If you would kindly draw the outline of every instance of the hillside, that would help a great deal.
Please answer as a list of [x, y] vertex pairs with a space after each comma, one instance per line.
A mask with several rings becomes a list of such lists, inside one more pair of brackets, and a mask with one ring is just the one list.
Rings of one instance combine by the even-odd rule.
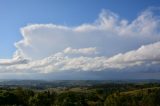
[[[49, 86], [44, 83], [39, 83], [38, 85], [34, 87], [27, 87], [23, 85], [19, 85], [5, 86], [2, 85], [0, 89], [0, 106], [160, 106], [159, 97], [160, 99], [160, 84], [158, 83], [106, 83], [102, 83], [90, 85], [88, 87], [88, 83], [84, 85], [83, 81], [77, 81], [83, 85], [80, 84], [71, 86], [70, 83], [73, 81], [68, 82], [70, 86], [58, 86], [54, 87], [53, 85]], [[39, 88], [39, 85], [43, 86], [44, 85], [46, 87]]]
[[117, 92], [113, 94], [112, 94], [106, 98], [105, 102], [105, 106], [160, 106], [160, 87], [154, 87], [150, 88], [146, 88], [137, 90], [122, 92]]

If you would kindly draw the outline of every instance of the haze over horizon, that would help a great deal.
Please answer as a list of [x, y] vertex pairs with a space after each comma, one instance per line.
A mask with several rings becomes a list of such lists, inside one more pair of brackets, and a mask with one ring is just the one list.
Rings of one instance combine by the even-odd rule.
[[160, 79], [160, 1], [144, 0], [121, 0], [123, 1], [107, 0], [96, 1], [88, 0], [67, 0], [69, 1], [61, 0], [31, 0], [25, 1], [17, 0], [13, 1], [3, 0], [0, 3], [0, 13], [1, 11], [0, 20], [1, 23], [0, 28], [0, 79], [59, 79], [90, 79], [94, 80], [99, 79]]

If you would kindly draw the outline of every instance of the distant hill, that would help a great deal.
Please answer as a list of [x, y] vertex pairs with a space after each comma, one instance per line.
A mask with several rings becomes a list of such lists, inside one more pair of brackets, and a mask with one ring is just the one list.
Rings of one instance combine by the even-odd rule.
[[135, 84], [133, 83], [137, 84], [152, 83], [160, 83], [160, 80], [147, 79], [145, 80], [129, 80], [125, 79], [127, 80], [0, 80], [0, 87], [18, 87], [16, 86], [20, 87], [35, 88], [41, 88], [39, 89], [43, 88], [56, 87], [66, 87], [83, 86], [87, 86], [102, 85], [114, 83], [115, 84], [130, 84], [128, 83]]

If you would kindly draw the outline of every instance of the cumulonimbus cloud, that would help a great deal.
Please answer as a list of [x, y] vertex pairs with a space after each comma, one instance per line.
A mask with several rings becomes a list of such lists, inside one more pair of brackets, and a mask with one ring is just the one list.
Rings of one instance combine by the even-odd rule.
[[23, 57], [23, 58], [13, 59], [5, 61], [4, 60], [0, 62], [0, 68], [1, 72], [5, 72], [4, 69], [8, 72], [21, 72], [46, 73], [64, 71], [70, 70], [79, 71], [106, 71], [111, 69], [120, 70], [128, 68], [132, 71], [132, 67], [139, 67], [141, 66], [146, 67], [150, 66], [154, 71], [155, 65], [160, 65], [160, 21], [159, 16], [156, 16], [154, 12], [155, 8], [149, 8], [141, 13], [136, 19], [131, 22], [125, 19], [121, 19], [118, 15], [108, 10], [103, 10], [100, 14], [98, 19], [94, 22], [90, 24], [86, 23], [76, 27], [72, 27], [60, 25], [50, 24], [31, 24], [21, 28], [23, 39], [15, 43], [17, 50], [16, 56]]

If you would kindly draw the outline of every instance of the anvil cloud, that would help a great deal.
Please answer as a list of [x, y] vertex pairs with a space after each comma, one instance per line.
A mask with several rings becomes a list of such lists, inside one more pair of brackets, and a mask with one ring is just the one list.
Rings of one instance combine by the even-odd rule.
[[90, 71], [88, 72], [94, 71], [101, 72], [110, 70], [115, 71], [121, 71], [125, 70], [130, 71], [147, 71], [148, 68], [154, 71], [158, 71], [160, 64], [160, 17], [155, 15], [155, 9], [159, 11], [159, 9], [155, 8], [150, 8], [140, 13], [138, 17], [131, 22], [125, 19], [121, 19], [117, 14], [112, 12], [108, 10], [104, 10], [100, 13], [99, 18], [92, 23], [87, 23], [74, 27], [52, 24], [31, 24], [21, 28], [21, 32], [23, 39], [15, 43], [16, 51], [12, 59], [0, 59], [0, 72], [17, 73], [45, 73], [64, 72], [75, 71], [73, 72]]

